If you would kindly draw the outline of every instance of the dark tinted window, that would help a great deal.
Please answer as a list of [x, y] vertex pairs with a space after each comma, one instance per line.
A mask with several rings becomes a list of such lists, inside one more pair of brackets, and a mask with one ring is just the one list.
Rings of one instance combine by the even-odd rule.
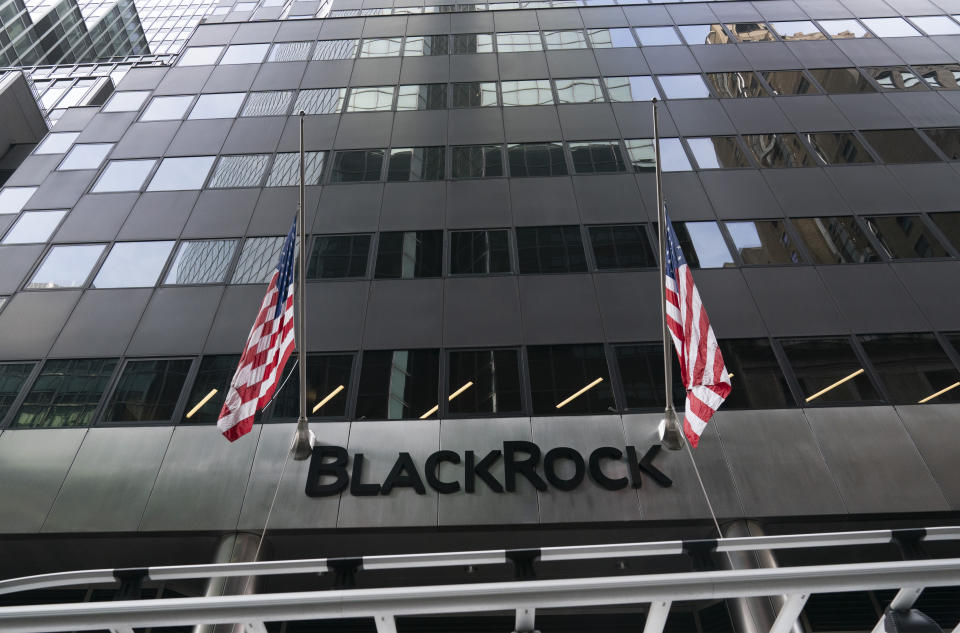
[[743, 167], [751, 167], [752, 165], [744, 154], [735, 136], [719, 136], [717, 137], [687, 138], [687, 143], [700, 169], [738, 168]]
[[796, 134], [782, 133], [743, 135], [743, 139], [748, 150], [760, 166], [764, 168], [774, 168], [805, 167], [815, 165], [815, 162]]
[[334, 153], [333, 164], [330, 181], [335, 182], [376, 181], [380, 179], [381, 171], [384, 159], [384, 149], [362, 150], [340, 151]]
[[588, 142], [570, 142], [569, 145], [575, 173], [617, 172], [626, 170], [619, 142], [615, 141], [592, 141]]
[[449, 353], [449, 376], [447, 389], [448, 407], [451, 414], [467, 415], [472, 414], [499, 414], [516, 413], [522, 411], [521, 390], [518, 355], [517, 351], [512, 349], [490, 350], [453, 351]]
[[14, 363], [0, 364], [0, 422], [5, 417], [28, 377], [34, 367], [34, 363]]
[[537, 415], [578, 414], [597, 414], [610, 413], [615, 407], [603, 346], [598, 344], [574, 345], [532, 346], [527, 349], [533, 413]]
[[[661, 343], [643, 343], [631, 345], [621, 345], [614, 348], [626, 403], [627, 409], [656, 409], [663, 410], [665, 403], [664, 367], [663, 360], [663, 347]], [[671, 352], [670, 356], [673, 369], [673, 398], [676, 405], [682, 408], [686, 396], [680, 378], [680, 368], [676, 354]]]
[[516, 229], [519, 266], [519, 273], [545, 273], [586, 272], [586, 267], [579, 226], [554, 226], [552, 227], [524, 227]]
[[926, 134], [934, 143], [946, 156], [950, 160], [960, 160], [960, 128], [935, 128], [925, 130]]
[[892, 258], [922, 258], [945, 257], [950, 255], [926, 226], [919, 215], [901, 215], [897, 216], [876, 216], [865, 218], [868, 229], [877, 239], [888, 256]]
[[375, 276], [379, 278], [407, 279], [427, 277], [440, 277], [442, 269], [442, 230], [428, 231], [386, 232], [380, 234]]
[[731, 391], [724, 403], [724, 408], [737, 409], [783, 408], [795, 406], [787, 381], [767, 339], [738, 339], [720, 341], [719, 345], [733, 386]]
[[802, 71], [796, 70], [787, 70], [783, 71], [763, 71], [761, 74], [772, 90], [774, 95], [818, 94], [819, 92], [807, 76]]
[[781, 220], [726, 222], [726, 226], [745, 265], [786, 264], [794, 264], [801, 263], [802, 259], [787, 231], [785, 223]]
[[498, 106], [497, 86], [497, 82], [463, 82], [453, 84], [452, 101], [452, 107], [457, 108], [484, 107]]
[[493, 42], [493, 38], [491, 34], [453, 34], [453, 54], [459, 54], [482, 53], [489, 53], [494, 52]]
[[396, 107], [396, 111], [445, 109], [447, 104], [447, 84], [443, 83], [435, 84], [409, 85], [399, 85]]
[[451, 262], [450, 273], [454, 275], [463, 274], [479, 274], [510, 273], [511, 269], [508, 234], [507, 230], [478, 230], [476, 231], [460, 231], [452, 232], [450, 236]]
[[331, 236], [319, 236], [315, 239], [309, 260], [307, 274], [308, 279], [330, 278], [363, 277], [366, 273], [371, 235], [333, 235]]
[[810, 74], [817, 80], [827, 93], [834, 94], [839, 94], [865, 92], [877, 92], [870, 82], [855, 68], [833, 68], [831, 69], [809, 69]]
[[231, 380], [236, 372], [240, 355], [220, 355], [218, 356], [205, 356], [202, 361], [188, 398], [184, 415], [184, 422], [197, 423], [207, 423], [211, 424], [216, 422], [227, 394]]
[[171, 419], [192, 362], [190, 359], [148, 360], [127, 361], [106, 411], [105, 420], [109, 422], [138, 422], [167, 421]]
[[511, 144], [507, 146], [510, 176], [514, 177], [567, 175], [567, 169], [562, 144], [557, 142], [555, 143], [535, 143]]
[[[960, 381], [960, 375], [933, 334], [923, 333], [904, 334], [859, 336], [860, 341], [892, 402], [898, 404], [915, 404]], [[960, 402], [960, 389], [950, 389], [927, 402]]]
[[883, 90], [927, 90], [924, 81], [909, 69], [905, 67], [895, 67], [879, 67], [865, 68], [864, 72], [871, 76]]
[[960, 212], [945, 212], [941, 213], [932, 213], [930, 216], [938, 227], [952, 244], [955, 248], [960, 249]]
[[628, 269], [654, 267], [658, 265], [643, 225], [625, 225], [621, 226], [597, 226], [589, 228], [590, 238], [597, 269]]
[[823, 217], [819, 218], [798, 218], [792, 220], [796, 228], [812, 257], [815, 264], [858, 263], [879, 261], [879, 257], [864, 233], [857, 224], [853, 217]]
[[390, 160], [388, 170], [388, 181], [411, 181], [442, 180], [444, 176], [444, 166], [445, 154], [444, 147], [415, 147], [411, 148], [391, 148], [390, 153]]
[[768, 95], [766, 90], [752, 71], [742, 71], [738, 72], [706, 73], [706, 79], [720, 98], [741, 98], [764, 97]]
[[921, 138], [914, 130], [880, 130], [862, 132], [863, 136], [885, 162], [892, 163], [905, 163], [932, 162], [941, 160], [936, 154]]
[[839, 132], [837, 133], [821, 133], [807, 134], [806, 137], [816, 154], [827, 164], [866, 163], [872, 163], [873, 159], [854, 135], [848, 132]]
[[[343, 418], [346, 413], [347, 391], [350, 384], [350, 379], [354, 357], [350, 354], [307, 354], [307, 413], [309, 417]], [[273, 414], [273, 418], [296, 418], [299, 414], [299, 382], [298, 378], [299, 366], [295, 366], [292, 357], [285, 368], [283, 386], [277, 394]], [[293, 376], [286, 380], [292, 372]]]
[[785, 339], [780, 342], [799, 385], [804, 402], [809, 405], [850, 404], [881, 400], [847, 338], [821, 338], [817, 339]]
[[415, 419], [425, 415], [438, 404], [439, 357], [438, 349], [420, 350], [365, 351], [363, 355], [356, 414], [356, 419]]
[[495, 177], [504, 176], [501, 145], [473, 145], [469, 146], [452, 146], [452, 178], [474, 178]]
[[12, 423], [13, 427], [67, 427], [88, 426], [92, 421], [92, 417], [117, 364], [117, 359], [82, 359], [78, 360], [48, 360], [27, 394]]

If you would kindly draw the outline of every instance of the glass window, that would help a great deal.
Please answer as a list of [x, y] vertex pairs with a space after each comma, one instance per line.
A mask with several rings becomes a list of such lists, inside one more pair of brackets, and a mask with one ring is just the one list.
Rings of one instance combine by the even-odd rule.
[[404, 56], [426, 56], [445, 55], [449, 54], [449, 39], [447, 34], [439, 35], [407, 36], [404, 45]]
[[544, 31], [543, 33], [546, 46], [548, 50], [575, 49], [583, 49], [587, 48], [586, 36], [582, 30], [576, 30]]
[[226, 273], [235, 252], [238, 240], [194, 240], [181, 242], [172, 264], [167, 272], [164, 283], [172, 285], [223, 283], [226, 278]]
[[287, 114], [293, 97], [293, 91], [270, 91], [266, 92], [251, 92], [241, 113], [242, 117], [263, 116], [278, 116]]
[[[307, 403], [310, 417], [321, 418], [344, 418], [346, 414], [347, 390], [349, 386], [354, 356], [350, 354], [307, 354]], [[277, 394], [273, 412], [273, 418], [297, 418], [299, 414], [299, 382], [295, 377], [287, 381]], [[284, 380], [294, 369], [294, 363], [288, 362], [284, 371]]]
[[767, 92], [754, 72], [750, 71], [741, 71], [737, 72], [706, 73], [706, 78], [709, 85], [713, 87], [714, 92], [721, 98], [751, 98], [768, 96]]
[[508, 234], [506, 230], [477, 230], [473, 231], [456, 231], [451, 233], [451, 258], [450, 275], [475, 275], [505, 273], [513, 272], [510, 259]]
[[380, 38], [364, 39], [360, 47], [359, 58], [369, 58], [395, 56], [399, 56], [401, 51], [402, 37], [395, 37], [391, 38]]
[[616, 411], [603, 345], [597, 344], [530, 346], [527, 351], [533, 415], [583, 414], [604, 414]]
[[380, 180], [384, 157], [384, 150], [380, 149], [362, 150], [339, 151], [335, 152], [331, 172], [330, 183], [345, 182], [376, 181]]
[[630, 47], [636, 47], [636, 43], [629, 28], [595, 28], [587, 30], [590, 43], [593, 48], [607, 48]]
[[[628, 345], [618, 345], [614, 349], [626, 402], [627, 409], [657, 409], [662, 411], [665, 405], [665, 392], [663, 362], [663, 348], [661, 343], [643, 343]], [[687, 397], [681, 381], [675, 377], [680, 377], [680, 369], [676, 354], [671, 354], [674, 378], [673, 385], [673, 398], [676, 403], [683, 403]]]
[[939, 241], [926, 226], [919, 215], [893, 215], [889, 216], [875, 216], [865, 218], [867, 229], [880, 243], [887, 256], [894, 259], [909, 258], [926, 258], [949, 257], [949, 254]]
[[186, 66], [209, 65], [215, 64], [224, 48], [224, 46], [204, 46], [200, 47], [188, 47], [181, 55], [178, 64], [180, 66]]
[[110, 401], [106, 409], [105, 422], [154, 422], [169, 421], [172, 417], [192, 362], [189, 358], [174, 360], [135, 360], [127, 361]]
[[119, 112], [138, 111], [150, 94], [150, 90], [143, 90], [141, 91], [119, 91], [114, 93], [102, 108], [102, 112]]
[[651, 172], [655, 170], [656, 164], [656, 157], [653, 139], [628, 139], [624, 141], [629, 160], [634, 170], [640, 172]]
[[734, 34], [735, 39], [743, 43], [770, 41], [775, 41], [775, 38], [763, 23], [736, 23], [732, 24], [726, 24], [727, 29]]
[[519, 272], [523, 274], [586, 272], [586, 264], [579, 226], [548, 226], [546, 227], [522, 227], [516, 229]]
[[920, 136], [913, 129], [905, 129], [901, 130], [889, 130], [867, 131], [862, 132], [863, 136], [885, 162], [892, 163], [906, 163], [937, 162], [941, 160]]
[[444, 179], [445, 148], [441, 146], [435, 147], [391, 148], [390, 153], [387, 181], [415, 181], [438, 180]]
[[256, 187], [260, 185], [270, 156], [266, 154], [248, 154], [242, 155], [221, 156], [208, 185], [209, 188], [227, 188]]
[[809, 78], [803, 71], [797, 70], [785, 70], [783, 71], [760, 71], [761, 75], [770, 87], [774, 95], [819, 94], [819, 90], [815, 87]]
[[503, 105], [510, 106], [552, 105], [554, 101], [549, 79], [541, 80], [502, 81], [501, 86]]
[[112, 143], [93, 143], [89, 144], [77, 144], [73, 146], [64, 159], [57, 168], [59, 171], [70, 170], [75, 170], [94, 169], [98, 168], [115, 145]]
[[449, 413], [456, 415], [497, 414], [518, 413], [522, 411], [521, 387], [518, 352], [513, 349], [485, 349], [487, 350], [449, 351], [449, 371], [447, 391]]
[[308, 263], [307, 278], [312, 279], [362, 277], [366, 276], [371, 237], [370, 235], [331, 235], [327, 236], [319, 236], [314, 240]]
[[761, 167], [769, 168], [805, 167], [815, 165], [814, 161], [796, 134], [777, 134], [765, 134], [743, 135], [743, 139], [749, 152]]
[[641, 46], [673, 45], [677, 45], [681, 44], [680, 39], [673, 27], [669, 26], [655, 26], [651, 27], [639, 27], [634, 29]]
[[49, 251], [31, 280], [26, 286], [27, 289], [46, 289], [83, 287], [93, 267], [99, 259], [105, 244], [90, 244], [88, 245], [65, 245], [53, 246]]
[[203, 424], [213, 424], [217, 421], [228, 391], [230, 383], [236, 371], [241, 355], [218, 355], [216, 356], [205, 356], [202, 360], [197, 374], [188, 397], [183, 422]]
[[942, 152], [946, 155], [949, 160], [960, 160], [960, 128], [936, 128], [923, 130], [927, 135]]
[[735, 246], [745, 265], [790, 264], [797, 264], [802, 262], [802, 258], [794, 245], [783, 221], [779, 220], [762, 220], [758, 221], [747, 221], [725, 222]]
[[375, 277], [389, 279], [408, 279], [432, 277], [440, 277], [442, 270], [442, 230], [408, 231], [382, 232], [379, 238]]
[[960, 375], [933, 334], [927, 333], [911, 333], [907, 334], [871, 335], [858, 337], [890, 399], [895, 404], [915, 404], [925, 402], [943, 403], [960, 401], [960, 390], [950, 389], [931, 399], [926, 399], [958, 382]]
[[141, 121], [178, 120], [183, 118], [193, 99], [193, 96], [163, 96], [161, 97], [154, 97], [144, 111], [140, 118]]
[[717, 137], [695, 138], [688, 138], [687, 142], [699, 168], [704, 169], [735, 168], [752, 167], [734, 136], [719, 136]]
[[147, 242], [120, 242], [113, 244], [91, 287], [98, 288], [151, 287], [155, 285], [174, 245], [174, 241], [149, 241]]
[[692, 45], [715, 44], [722, 44], [729, 43], [733, 41], [724, 30], [721, 24], [699, 24], [697, 25], [680, 25], [678, 28], [687, 44]]
[[510, 176], [517, 177], [567, 175], [567, 169], [561, 142], [552, 143], [538, 143], [508, 144], [507, 149]]
[[277, 237], [255, 237], [246, 239], [232, 278], [232, 284], [265, 283], [269, 281], [276, 267], [285, 237]]
[[679, 138], [666, 138], [660, 140], [660, 156], [662, 164], [662, 170], [665, 172], [686, 171], [690, 171], [692, 168]]
[[8, 363], [0, 364], [0, 422], [6, 416], [24, 384], [28, 378], [34, 367], [34, 363], [29, 362], [27, 363]]
[[605, 101], [604, 96], [601, 88], [599, 79], [593, 78], [580, 78], [576, 79], [558, 79], [554, 80], [557, 92], [558, 99], [558, 103], [600, 103]]
[[255, 43], [251, 44], [237, 44], [229, 46], [220, 62], [221, 65], [244, 64], [257, 64], [263, 62], [265, 56], [269, 48], [269, 44], [263, 43]]
[[452, 159], [452, 175], [453, 179], [464, 178], [474, 178], [497, 177], [504, 175], [501, 145], [471, 145], [469, 146], [455, 146], [451, 147]]
[[619, 143], [618, 141], [590, 141], [586, 142], [572, 142], [568, 143], [573, 161], [574, 173], [597, 173], [626, 171]]
[[849, 340], [845, 338], [785, 339], [780, 342], [799, 385], [802, 397], [807, 405], [850, 404], [881, 400], [860, 361], [857, 357]]
[[658, 264], [650, 244], [643, 225], [621, 225], [619, 226], [597, 226], [589, 227], [589, 233], [597, 269], [632, 269], [656, 267]]
[[657, 76], [666, 99], [701, 98], [705, 98], [710, 96], [709, 90], [706, 84], [700, 75], [666, 75], [662, 76]]
[[866, 18], [861, 21], [879, 37], [883, 38], [894, 37], [904, 37], [921, 36], [922, 34], [918, 31], [905, 20], [899, 17], [892, 17], [888, 18]]
[[849, 19], [839, 19], [837, 20], [818, 20], [819, 26], [824, 29], [831, 38], [836, 39], [844, 39], [870, 37], [866, 30], [857, 20]]
[[853, 217], [835, 217], [797, 218], [792, 221], [816, 264], [859, 263], [879, 261], [879, 257]]
[[434, 84], [408, 85], [398, 86], [398, 93], [396, 111], [424, 110], [445, 109], [447, 105], [447, 84], [441, 83]]
[[388, 111], [392, 109], [394, 90], [394, 86], [354, 88], [351, 90], [346, 110], [348, 112], [361, 112]]
[[328, 88], [324, 89], [300, 90], [293, 108], [294, 115], [302, 111], [308, 115], [333, 114], [339, 113], [342, 109], [346, 93], [346, 88]]
[[43, 141], [37, 147], [34, 151], [34, 154], [58, 154], [65, 153], [73, 144], [79, 135], [79, 132], [52, 132], [47, 134]]
[[948, 16], [917, 16], [908, 18], [912, 23], [921, 29], [928, 35], [932, 36], [939, 35], [949, 35], [960, 34], [960, 25], [953, 21]]
[[486, 53], [490, 53], [494, 52], [493, 37], [491, 34], [453, 34], [453, 54], [459, 54]]
[[876, 92], [875, 88], [868, 81], [856, 68], [834, 68], [830, 69], [810, 69], [809, 73], [816, 79], [828, 94], [841, 94], [865, 92]]
[[876, 67], [864, 68], [864, 72], [869, 76], [875, 80], [882, 90], [891, 90], [924, 91], [927, 89], [926, 82], [906, 67], [900, 66], [889, 66], [887, 67]]
[[[265, 186], [269, 187], [292, 186], [299, 186], [299, 152], [277, 153]], [[304, 152], [304, 181], [306, 185], [318, 185], [321, 181], [325, 154], [324, 152]]]
[[453, 96], [452, 107], [457, 108], [498, 106], [497, 89], [497, 82], [462, 82], [453, 84]]
[[21, 244], [46, 242], [67, 212], [60, 209], [60, 211], [29, 211], [21, 214], [2, 240], [2, 244]]
[[217, 93], [200, 95], [188, 118], [192, 120], [201, 119], [230, 118], [236, 117], [246, 93]]
[[782, 21], [780, 22], [771, 22], [770, 25], [777, 34], [785, 41], [805, 41], [826, 39], [823, 33], [810, 21]]
[[439, 371], [439, 351], [435, 349], [422, 350], [364, 351], [357, 400], [356, 419], [416, 419], [429, 413], [438, 403]]
[[20, 212], [35, 192], [38, 187], [7, 187], [0, 190], [0, 214], [15, 214]]
[[268, 62], [286, 62], [305, 61], [309, 59], [313, 42], [303, 41], [300, 42], [286, 42], [274, 44], [267, 59]]
[[719, 341], [720, 348], [733, 388], [723, 405], [732, 409], [762, 409], [791, 408], [796, 405], [783, 372], [767, 339], [735, 339]]
[[47, 360], [26, 396], [11, 424], [12, 427], [42, 428], [73, 427], [89, 426], [97, 407], [117, 364], [117, 359], [82, 359], [78, 360]]
[[539, 32], [537, 31], [531, 31], [527, 32], [498, 33], [496, 36], [497, 40], [497, 50], [501, 53], [539, 51], [543, 50]]
[[733, 258], [716, 222], [710, 221], [702, 222], [674, 222], [673, 226], [686, 260], [692, 268], [711, 268], [730, 267], [734, 266]]
[[913, 66], [921, 76], [924, 82], [930, 87], [936, 89], [950, 89], [955, 90], [960, 89], [958, 82], [960, 79], [960, 65], [954, 64], [944, 64], [938, 65]]
[[817, 156], [827, 164], [872, 163], [873, 159], [854, 135], [848, 132], [838, 132], [836, 133], [814, 133], [805, 135]]
[[628, 77], [605, 77], [604, 80], [612, 102], [649, 101], [653, 98], [660, 98], [652, 77], [648, 76], [632, 76]]
[[161, 163], [147, 187], [147, 191], [190, 190], [201, 189], [215, 160], [215, 156], [197, 156], [195, 157], [170, 157], [162, 159]]
[[326, 60], [351, 59], [355, 57], [359, 46], [359, 40], [355, 39], [341, 39], [339, 40], [322, 40], [318, 42], [313, 55], [313, 60]]
[[940, 230], [954, 246], [955, 248], [960, 249], [960, 212], [943, 212], [941, 213], [931, 213], [930, 216], [936, 225]]

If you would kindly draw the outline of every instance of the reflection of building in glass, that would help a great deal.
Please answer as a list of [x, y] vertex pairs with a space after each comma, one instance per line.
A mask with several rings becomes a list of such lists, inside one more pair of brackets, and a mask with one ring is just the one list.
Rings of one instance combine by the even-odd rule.
[[176, 259], [167, 276], [167, 283], [186, 284], [198, 284], [222, 281], [233, 254], [236, 244], [235, 240], [204, 240], [188, 242], [181, 245]]

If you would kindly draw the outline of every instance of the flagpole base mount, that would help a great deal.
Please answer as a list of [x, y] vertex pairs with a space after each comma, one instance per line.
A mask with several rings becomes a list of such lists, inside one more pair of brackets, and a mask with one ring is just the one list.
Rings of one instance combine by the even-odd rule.
[[676, 413], [672, 410], [667, 410], [660, 422], [658, 429], [660, 440], [662, 444], [666, 449], [674, 451], [682, 450], [684, 445], [684, 439], [683, 434], [680, 428]]
[[306, 419], [301, 418], [298, 422], [298, 425], [291, 448], [291, 453], [295, 461], [303, 461], [311, 457], [315, 436], [309, 429]]

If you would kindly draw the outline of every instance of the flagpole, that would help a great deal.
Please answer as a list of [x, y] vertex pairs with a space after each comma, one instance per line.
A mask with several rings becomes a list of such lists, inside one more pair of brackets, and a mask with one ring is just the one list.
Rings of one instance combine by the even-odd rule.
[[666, 242], [666, 218], [663, 194], [661, 170], [661, 160], [659, 140], [658, 101], [654, 97], [652, 103], [655, 158], [655, 173], [659, 254], [660, 308], [662, 319], [662, 330], [665, 394], [665, 406], [664, 417], [660, 425], [660, 439], [665, 447], [670, 450], [682, 450], [684, 443], [683, 435], [680, 430], [673, 402], [672, 384], [673, 380], [671, 354], [672, 342], [667, 323], [666, 308], [666, 273], [665, 264]]
[[297, 226], [298, 245], [297, 252], [296, 296], [295, 337], [299, 360], [299, 414], [295, 438], [291, 451], [295, 460], [300, 461], [308, 459], [313, 454], [307, 415], [306, 351], [305, 284], [306, 238], [305, 223], [305, 192], [304, 111], [299, 111], [299, 196]]

